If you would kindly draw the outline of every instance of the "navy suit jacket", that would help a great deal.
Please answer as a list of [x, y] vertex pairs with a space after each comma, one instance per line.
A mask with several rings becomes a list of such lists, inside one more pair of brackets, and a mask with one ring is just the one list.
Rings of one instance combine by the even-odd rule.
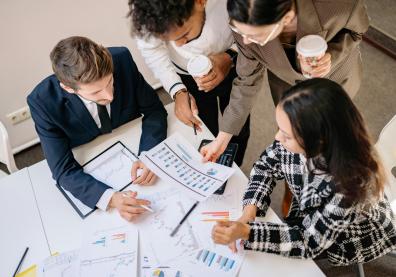
[[[27, 98], [36, 130], [40, 138], [43, 150], [54, 179], [65, 189], [69, 191], [77, 198], [93, 209], [104, 192], [109, 186], [97, 180], [88, 174], [84, 173], [80, 164], [75, 160], [71, 149], [75, 147], [86, 143], [101, 135], [101, 132], [82, 101], [77, 95], [69, 93], [62, 89], [58, 80], [54, 74], [45, 79], [36, 87]], [[147, 83], [137, 68], [128, 49], [124, 47], [113, 47], [108, 49], [112, 55], [114, 69], [113, 73], [114, 81], [114, 98], [111, 104], [111, 121], [113, 129], [117, 127], [139, 117], [143, 114], [142, 125], [142, 134], [140, 139], [139, 152], [149, 150], [167, 137], [167, 113], [157, 94]]]

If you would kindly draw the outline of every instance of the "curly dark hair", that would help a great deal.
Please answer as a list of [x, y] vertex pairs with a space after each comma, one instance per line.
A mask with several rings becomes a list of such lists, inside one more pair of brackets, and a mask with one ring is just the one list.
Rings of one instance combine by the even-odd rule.
[[173, 27], [178, 26], [182, 26], [185, 21], [192, 15], [195, 1], [193, 0], [129, 0], [128, 4], [129, 6], [129, 10], [128, 17], [131, 17], [132, 25], [132, 34], [142, 36], [149, 33], [155, 36], [161, 35], [169, 31]]

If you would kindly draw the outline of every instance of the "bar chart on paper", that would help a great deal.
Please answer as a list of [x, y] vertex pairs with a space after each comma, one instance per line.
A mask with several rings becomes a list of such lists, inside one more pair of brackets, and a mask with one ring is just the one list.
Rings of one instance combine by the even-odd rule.
[[202, 201], [214, 193], [233, 173], [234, 169], [210, 162], [206, 163], [202, 163], [202, 156], [180, 135], [176, 133], [149, 151], [142, 153], [141, 160], [157, 175], [168, 182], [183, 186], [181, 187], [197, 200]]
[[236, 276], [242, 264], [244, 257], [244, 253], [233, 253], [226, 247], [222, 247], [207, 248], [203, 248], [197, 251], [194, 256], [191, 256], [187, 259], [183, 261], [181, 267], [184, 271], [189, 273], [200, 272], [202, 276], [213, 277], [211, 276], [221, 277], [219, 276], [226, 277]]
[[235, 265], [236, 265], [236, 261], [234, 259], [223, 256], [215, 252], [205, 249], [203, 249], [199, 251], [197, 257], [196, 255], [196, 260], [198, 263], [202, 263], [202, 265], [213, 268], [213, 269], [226, 272], [232, 270]]
[[135, 272], [137, 272], [137, 251], [138, 231], [124, 227], [122, 228], [118, 228], [98, 231], [95, 233], [85, 242], [80, 254], [80, 276], [107, 276], [118, 277], [129, 276]]

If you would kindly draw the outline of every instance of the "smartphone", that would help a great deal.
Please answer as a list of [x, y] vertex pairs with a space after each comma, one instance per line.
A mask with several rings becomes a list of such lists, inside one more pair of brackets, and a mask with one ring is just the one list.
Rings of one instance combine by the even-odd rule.
[[[238, 148], [238, 144], [236, 143], [229, 143], [226, 149], [222, 155], [220, 155], [220, 156], [216, 162], [216, 163], [231, 167], [235, 159]], [[227, 181], [226, 181], [220, 188], [213, 193], [217, 194], [221, 194], [220, 195], [224, 193], [226, 187]], [[202, 147], [213, 141], [211, 140], [203, 139], [200, 144], [198, 151], [200, 151]]]

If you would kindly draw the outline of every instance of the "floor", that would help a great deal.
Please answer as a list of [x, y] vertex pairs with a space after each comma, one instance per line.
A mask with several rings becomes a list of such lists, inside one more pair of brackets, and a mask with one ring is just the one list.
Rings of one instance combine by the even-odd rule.
[[[376, 141], [380, 132], [385, 125], [396, 113], [396, 81], [395, 76], [396, 62], [375, 48], [366, 43], [362, 43], [361, 48], [364, 67], [364, 76], [361, 88], [354, 101], [364, 116], [374, 143]], [[259, 155], [266, 146], [273, 141], [276, 126], [274, 118], [274, 107], [269, 93], [267, 84], [264, 84], [263, 89], [251, 114], [251, 136], [242, 167], [243, 172], [248, 175], [254, 162], [258, 159]], [[371, 19], [372, 25], [396, 39], [396, 21], [394, 16], [396, 12], [396, 0], [366, 0], [367, 5]], [[386, 256], [364, 265], [366, 276], [384, 277], [389, 276], [396, 276], [396, 258]], [[36, 145], [16, 155], [16, 163], [19, 168], [25, 167], [44, 159], [40, 145]], [[333, 267], [325, 260], [316, 262], [327, 276], [356, 276], [355, 267]], [[280, 205], [283, 193], [283, 184], [279, 184], [275, 189], [272, 195], [272, 207], [280, 216]], [[164, 91], [159, 90], [159, 94], [164, 103], [169, 103], [170, 99]], [[0, 170], [6, 170], [4, 165], [0, 164]]]

